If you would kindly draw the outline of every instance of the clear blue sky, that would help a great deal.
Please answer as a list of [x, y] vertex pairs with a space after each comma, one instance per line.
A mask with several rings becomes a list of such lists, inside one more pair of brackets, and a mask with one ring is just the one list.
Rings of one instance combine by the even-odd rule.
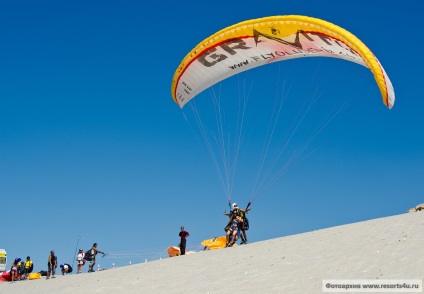
[[[311, 96], [307, 91], [318, 91], [321, 97], [288, 144], [287, 150], [299, 150], [305, 141], [333, 110], [343, 109], [315, 138], [304, 153], [262, 196], [254, 200], [250, 215], [249, 241], [254, 242], [344, 224], [403, 213], [411, 207], [423, 202], [424, 152], [422, 81], [422, 8], [414, 1], [400, 1], [393, 5], [368, 5], [364, 2], [344, 3], [337, 1], [280, 1], [267, 3], [255, 1], [150, 1], [148, 5], [140, 1], [18, 1], [0, 2], [0, 191], [2, 224], [0, 247], [6, 249], [10, 258], [32, 256], [37, 270], [45, 269], [49, 250], [55, 249], [60, 262], [72, 263], [78, 238], [80, 247], [87, 249], [96, 241], [100, 249], [116, 257], [100, 260], [102, 267], [166, 257], [167, 246], [178, 244], [179, 226], [184, 225], [191, 234], [188, 240], [188, 248], [197, 249], [202, 240], [221, 235], [227, 219], [221, 213], [228, 208], [227, 199], [188, 106], [182, 111], [172, 100], [170, 90], [173, 73], [183, 58], [199, 42], [222, 28], [248, 19], [277, 15], [300, 14], [324, 19], [345, 28], [361, 39], [379, 59], [392, 81], [397, 97], [392, 111], [383, 106], [379, 91], [370, 71], [359, 65], [340, 60], [324, 59], [293, 60], [251, 71], [245, 78], [253, 83], [252, 100], [273, 100], [284, 82], [291, 86], [290, 103], [285, 117], [287, 126], [294, 123], [293, 111]], [[253, 132], [246, 135], [245, 148], [239, 158], [240, 165], [235, 175], [233, 200], [243, 207], [247, 204], [253, 176], [257, 173], [258, 152], [252, 151], [261, 144]], [[245, 115], [249, 126], [270, 123], [266, 113], [256, 105], [258, 112]], [[222, 98], [235, 89], [240, 79], [234, 78], [222, 84]], [[197, 100], [209, 98], [207, 90]]]

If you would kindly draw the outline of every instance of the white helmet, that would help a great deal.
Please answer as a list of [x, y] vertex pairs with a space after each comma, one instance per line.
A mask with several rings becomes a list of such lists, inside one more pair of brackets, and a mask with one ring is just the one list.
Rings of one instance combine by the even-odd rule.
[[233, 210], [239, 207], [237, 205], [236, 203], [233, 203], [231, 207], [232, 207]]

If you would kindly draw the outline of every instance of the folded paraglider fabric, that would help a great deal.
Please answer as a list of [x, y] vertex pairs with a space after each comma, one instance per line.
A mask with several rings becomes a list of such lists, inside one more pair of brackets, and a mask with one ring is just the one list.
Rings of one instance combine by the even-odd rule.
[[[202, 242], [201, 243], [205, 248], [205, 250], [212, 250], [221, 249], [226, 247], [226, 236], [219, 236], [221, 237], [217, 237], [205, 240]], [[233, 247], [238, 245], [234, 243]]]
[[[180, 248], [175, 246], [169, 246], [167, 251], [169, 256], [169, 257], [173, 257], [181, 255]], [[187, 251], [186, 249], [185, 253], [186, 255], [189, 254], [196, 253], [193, 251]]]
[[29, 276], [29, 280], [38, 279], [42, 278], [41, 277], [41, 274], [39, 273], [30, 273]]

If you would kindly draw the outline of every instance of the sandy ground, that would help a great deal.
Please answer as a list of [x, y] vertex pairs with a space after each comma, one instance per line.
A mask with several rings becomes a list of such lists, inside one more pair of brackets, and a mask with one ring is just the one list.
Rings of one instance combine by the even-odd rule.
[[322, 293], [322, 279], [424, 279], [424, 212], [415, 212], [336, 227], [229, 248], [192, 254], [92, 273], [75, 274], [48, 280], [44, 278], [39, 280], [0, 283], [0, 293], [126, 293], [310, 293]]

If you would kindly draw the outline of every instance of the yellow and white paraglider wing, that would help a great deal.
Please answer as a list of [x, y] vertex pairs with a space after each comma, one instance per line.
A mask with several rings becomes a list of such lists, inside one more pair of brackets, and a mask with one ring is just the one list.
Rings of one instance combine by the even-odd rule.
[[235, 74], [263, 65], [274, 62], [303, 57], [331, 57], [343, 59], [360, 64], [370, 69], [380, 90], [384, 104], [389, 108], [393, 107], [395, 99], [394, 90], [389, 78], [378, 60], [362, 41], [346, 30], [324, 20], [303, 16], [291, 15], [289, 16], [277, 16], [255, 19], [239, 23], [221, 30], [197, 45], [183, 60], [174, 75], [171, 90], [173, 99], [181, 108], [198, 94], [209, 87]]

